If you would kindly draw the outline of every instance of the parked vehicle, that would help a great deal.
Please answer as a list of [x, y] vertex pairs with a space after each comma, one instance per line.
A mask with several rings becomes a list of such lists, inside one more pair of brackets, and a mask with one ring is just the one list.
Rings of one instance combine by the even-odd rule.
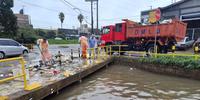
[[182, 41], [178, 42], [177, 41], [176, 48], [178, 49], [185, 50], [193, 46], [194, 40], [190, 40], [189, 37], [185, 37]]
[[[118, 23], [115, 25], [111, 25], [103, 27], [102, 31], [101, 40], [102, 45], [128, 45], [128, 47], [123, 47], [120, 49], [124, 51], [137, 50], [142, 50], [147, 52], [151, 52], [154, 51], [154, 45], [156, 39], [156, 43], [158, 49], [157, 51], [160, 53], [167, 53], [169, 49], [171, 49], [174, 44], [175, 46], [175, 43], [180, 41], [184, 38], [186, 34], [186, 30], [187, 24], [177, 20], [173, 20], [172, 22], [162, 24], [154, 25], [141, 25], [135, 22], [125, 19], [123, 23]], [[117, 48], [113, 48], [111, 49], [115, 49]], [[156, 34], [157, 32], [157, 36]]]
[[21, 44], [11, 39], [8, 39], [0, 38], [0, 59], [2, 59], [9, 56], [15, 56], [23, 54], [27, 54], [29, 52], [27, 47], [25, 47]]

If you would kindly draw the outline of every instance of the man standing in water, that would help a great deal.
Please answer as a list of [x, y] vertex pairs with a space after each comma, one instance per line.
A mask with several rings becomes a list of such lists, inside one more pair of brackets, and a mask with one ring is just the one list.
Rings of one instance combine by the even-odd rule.
[[83, 34], [79, 39], [80, 44], [82, 52], [82, 58], [85, 59], [87, 58], [87, 51], [88, 45], [88, 41], [87, 36], [86, 38]]
[[44, 64], [45, 64], [50, 61], [51, 61], [52, 57], [52, 55], [50, 53], [48, 48], [49, 48], [48, 40], [47, 40], [43, 38], [44, 39], [38, 39], [37, 42], [39, 48], [41, 53], [41, 57]]

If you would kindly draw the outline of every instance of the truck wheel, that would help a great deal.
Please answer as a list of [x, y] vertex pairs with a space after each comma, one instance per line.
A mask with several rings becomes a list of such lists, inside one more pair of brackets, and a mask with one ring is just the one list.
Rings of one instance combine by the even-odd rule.
[[168, 53], [168, 47], [167, 46], [163, 46], [161, 47], [160, 48], [160, 49], [159, 53], [164, 53], [164, 54]]
[[0, 59], [4, 59], [5, 58], [5, 54], [2, 52], [0, 52]]
[[[154, 44], [151, 44], [147, 46], [146, 51], [147, 52], [149, 53], [147, 54], [155, 53], [154, 46]], [[158, 53], [158, 50], [157, 51]]]

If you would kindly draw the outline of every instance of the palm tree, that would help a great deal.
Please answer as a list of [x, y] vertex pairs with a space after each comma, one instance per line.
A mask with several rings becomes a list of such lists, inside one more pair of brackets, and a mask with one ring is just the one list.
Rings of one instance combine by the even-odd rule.
[[65, 16], [63, 12], [60, 12], [59, 14], [59, 18], [61, 22], [61, 27], [62, 29], [62, 25], [65, 18]]
[[85, 17], [81, 14], [78, 15], [78, 19], [80, 23], [81, 25], [82, 23], [84, 18]]
[[84, 17], [82, 14], [79, 14], [78, 17], [78, 19], [80, 23], [80, 31], [81, 29], [81, 28]]

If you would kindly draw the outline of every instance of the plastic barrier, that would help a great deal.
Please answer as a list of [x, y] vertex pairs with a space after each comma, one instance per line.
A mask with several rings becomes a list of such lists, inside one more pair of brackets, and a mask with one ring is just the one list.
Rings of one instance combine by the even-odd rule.
[[16, 57], [18, 58], [14, 58], [4, 59], [0, 60], [0, 63], [12, 61], [20, 61], [18, 62], [22, 65], [21, 66], [22, 73], [18, 75], [7, 78], [2, 79], [0, 80], [0, 84], [4, 83], [8, 81], [11, 81], [17, 78], [23, 78], [24, 86], [24, 90], [32, 90], [40, 87], [41, 85], [37, 83], [29, 84], [27, 84], [27, 78], [25, 77], [27, 77], [25, 65], [25, 61], [24, 61], [23, 57]]

